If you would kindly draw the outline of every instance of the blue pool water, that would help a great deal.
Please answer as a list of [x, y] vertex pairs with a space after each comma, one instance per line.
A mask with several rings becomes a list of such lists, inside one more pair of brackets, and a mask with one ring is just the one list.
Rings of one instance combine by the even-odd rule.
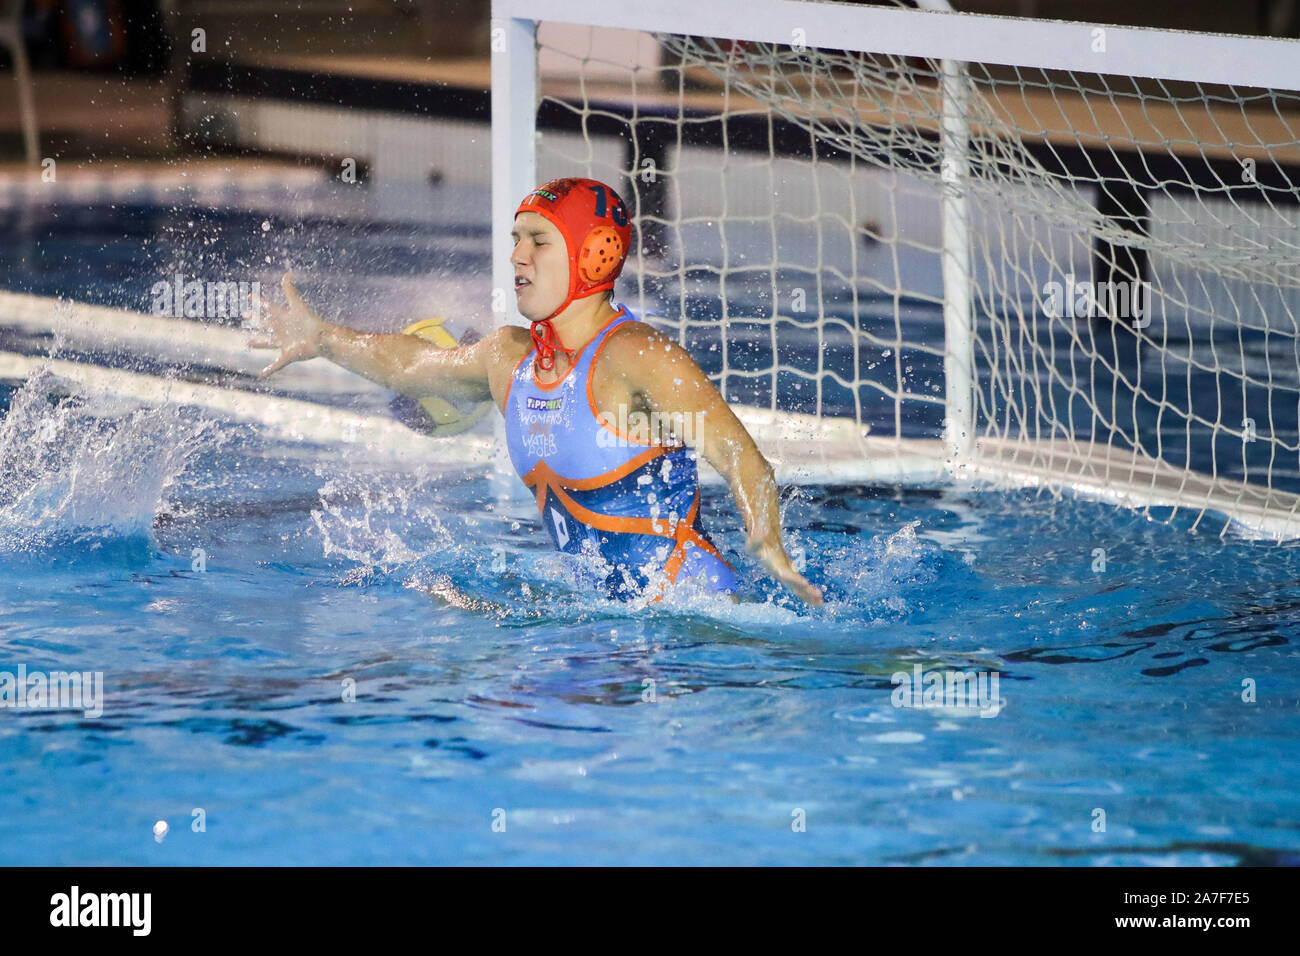
[[[973, 490], [828, 486], [788, 490], [783, 523], [828, 602], [811, 610], [764, 580], [744, 551], [738, 517], [718, 488], [704, 494], [705, 523], [746, 577], [750, 604], [717, 604], [686, 593], [641, 611], [578, 592], [553, 552], [521, 485], [431, 461], [414, 469], [346, 447], [301, 447], [197, 409], [160, 404], [142, 413], [107, 396], [65, 396], [41, 376], [0, 393], [0, 670], [103, 672], [103, 712], [0, 709], [0, 864], [614, 863], [1215, 864], [1300, 863], [1300, 774], [1293, 745], [1300, 728], [1300, 550], [1192, 531], [1181, 514], [1165, 522], [1085, 501]], [[421, 283], [415, 259], [365, 258], [368, 240], [350, 226], [322, 224], [299, 253], [353, 241], [354, 300]], [[964, 671], [997, 680], [994, 707], [896, 706], [894, 674]], [[98, 300], [124, 303], [141, 288], [134, 277]], [[432, 245], [441, 240], [424, 228], [401, 240]], [[94, 259], [67, 272], [95, 274]]]

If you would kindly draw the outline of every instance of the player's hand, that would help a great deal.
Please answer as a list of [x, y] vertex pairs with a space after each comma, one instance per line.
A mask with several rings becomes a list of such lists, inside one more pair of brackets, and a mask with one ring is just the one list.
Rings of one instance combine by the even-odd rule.
[[265, 378], [292, 362], [312, 358], [320, 353], [322, 335], [326, 325], [325, 321], [303, 301], [292, 284], [290, 273], [286, 272], [281, 282], [287, 305], [282, 307], [263, 300], [256, 302], [252, 316], [247, 320], [247, 326], [259, 334], [248, 343], [251, 348], [280, 349], [280, 355], [259, 374], [259, 378]]
[[746, 544], [747, 550], [758, 558], [771, 576], [785, 584], [799, 597], [811, 606], [820, 606], [823, 602], [822, 590], [812, 584], [797, 571], [778, 538], [749, 538]]

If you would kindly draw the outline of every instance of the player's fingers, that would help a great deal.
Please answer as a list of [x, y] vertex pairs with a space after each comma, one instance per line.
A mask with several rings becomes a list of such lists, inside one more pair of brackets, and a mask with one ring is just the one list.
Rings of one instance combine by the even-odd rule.
[[801, 586], [796, 589], [796, 593], [807, 603], [813, 606], [821, 606], [824, 602], [824, 596], [822, 590], [801, 577]]
[[812, 586], [802, 575], [790, 568], [786, 570], [780, 577], [785, 584], [802, 597], [806, 597], [812, 589]]
[[258, 379], [265, 379], [287, 365], [295, 359], [287, 353], [282, 353], [279, 357], [258, 374]]
[[286, 271], [281, 280], [281, 287], [286, 299], [290, 306], [295, 306], [304, 305], [303, 301], [297, 292], [292, 280], [292, 275], [290, 271]]
[[779, 576], [782, 581], [804, 601], [813, 605], [820, 605], [822, 601], [822, 594], [820, 590], [791, 568], [788, 573], [783, 573]]
[[823, 596], [820, 589], [808, 582], [806, 578], [795, 569], [787, 556], [783, 556], [783, 560], [774, 560], [772, 569], [774, 576], [785, 584], [803, 600], [811, 605], [818, 606], [823, 603]]

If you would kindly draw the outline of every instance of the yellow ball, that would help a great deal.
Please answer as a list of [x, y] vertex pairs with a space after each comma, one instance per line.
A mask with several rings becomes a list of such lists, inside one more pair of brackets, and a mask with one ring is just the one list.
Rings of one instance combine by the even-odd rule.
[[[432, 434], [436, 436], [450, 435], [465, 431], [482, 419], [492, 406], [490, 401], [480, 402], [467, 411], [438, 396], [429, 396], [418, 400], [418, 405], [432, 422]], [[404, 334], [416, 335], [442, 348], [456, 348], [459, 344], [457, 340], [443, 325], [444, 320], [441, 316], [417, 321], [403, 330]], [[421, 427], [411, 422], [405, 422], [410, 427], [423, 431], [431, 431], [426, 427]]]

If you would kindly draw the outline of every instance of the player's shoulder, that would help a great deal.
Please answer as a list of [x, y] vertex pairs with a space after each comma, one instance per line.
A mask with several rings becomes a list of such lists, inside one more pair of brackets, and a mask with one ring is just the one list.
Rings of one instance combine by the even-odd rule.
[[505, 362], [512, 367], [518, 363], [532, 346], [532, 340], [529, 330], [517, 325], [504, 325], [495, 329], [485, 337], [484, 344], [489, 350], [494, 362]]
[[670, 337], [647, 322], [638, 319], [629, 312], [634, 321], [623, 322], [609, 333], [606, 339], [604, 351], [621, 361], [636, 362], [654, 361], [658, 356], [667, 357], [681, 350]]
[[609, 336], [600, 362], [609, 372], [617, 375], [635, 389], [642, 390], [664, 383], [678, 383], [701, 378], [703, 374], [691, 354], [665, 333], [642, 321], [623, 322]]

